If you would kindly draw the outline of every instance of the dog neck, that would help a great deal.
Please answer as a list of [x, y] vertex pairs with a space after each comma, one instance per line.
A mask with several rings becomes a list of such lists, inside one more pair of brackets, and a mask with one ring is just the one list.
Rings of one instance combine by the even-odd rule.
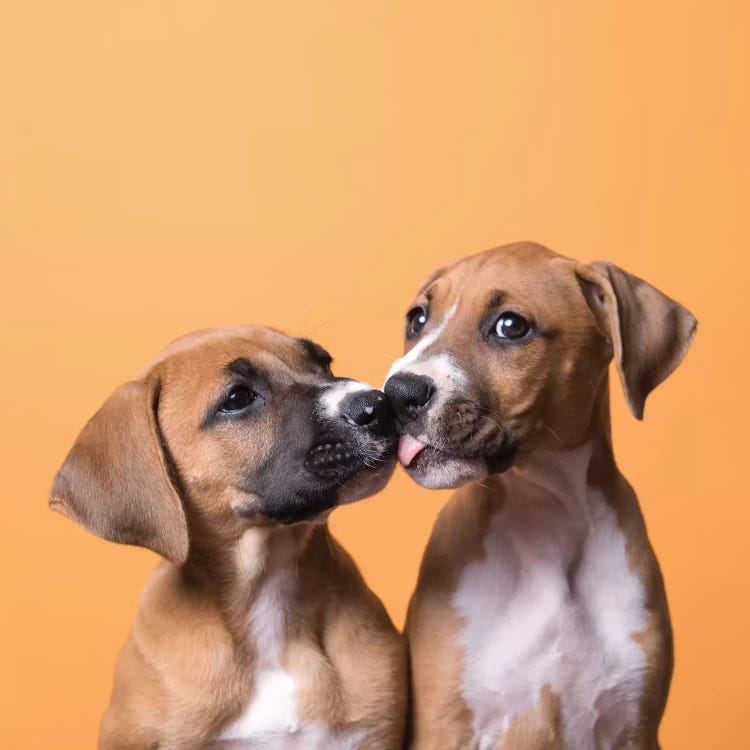
[[[301, 523], [290, 526], [256, 526], [247, 528], [234, 543], [224, 550], [192, 554], [184, 569], [184, 576], [206, 596], [212, 599], [225, 616], [228, 625], [238, 636], [248, 634], [248, 624], [256, 609], [273, 609], [280, 619], [298, 594], [300, 587], [300, 559], [314, 539], [328, 532], [324, 524]], [[284, 622], [278, 621], [277, 626], [282, 627]]]
[[234, 579], [232, 588], [239, 594], [250, 593], [269, 576], [292, 574], [296, 575], [299, 558], [312, 533], [314, 527], [310, 524], [302, 523], [287, 527], [252, 527], [243, 532], [237, 544], [233, 559]]
[[592, 417], [581, 442], [577, 445], [536, 450], [499, 477], [508, 501], [512, 502], [514, 497], [523, 497], [525, 503], [530, 496], [557, 505], [570, 516], [584, 518], [588, 516], [588, 507], [594, 495], [598, 498], [611, 495], [619, 474], [614, 457], [611, 438], [611, 426], [608, 388], [605, 380], [604, 386], [592, 409]]

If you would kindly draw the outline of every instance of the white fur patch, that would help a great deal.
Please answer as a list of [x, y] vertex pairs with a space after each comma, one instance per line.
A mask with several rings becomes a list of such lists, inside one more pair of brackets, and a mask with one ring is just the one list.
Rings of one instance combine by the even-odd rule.
[[473, 714], [478, 750], [494, 749], [515, 718], [538, 705], [545, 685], [561, 699], [565, 747], [581, 750], [611, 748], [622, 731], [636, 723], [643, 686], [644, 653], [631, 637], [646, 627], [644, 591], [640, 579], [629, 570], [624, 538], [614, 513], [600, 491], [572, 482], [571, 476], [586, 476], [584, 467], [591, 455], [588, 447], [567, 455], [549, 474], [512, 470], [502, 476], [507, 488], [507, 502], [493, 518], [484, 543], [485, 558], [464, 568], [452, 603], [466, 622], [461, 638], [466, 660], [461, 692]]
[[254, 689], [251, 701], [241, 716], [232, 723], [211, 746], [212, 750], [248, 748], [254, 750], [356, 750], [366, 734], [358, 729], [334, 734], [318, 723], [300, 723], [297, 706], [297, 686], [294, 676], [282, 667], [286, 618], [285, 613], [294, 597], [296, 588], [296, 561], [297, 547], [291, 536], [274, 539], [265, 568], [261, 568], [254, 549], [263, 530], [249, 529], [243, 536], [238, 547], [237, 562], [239, 568], [249, 576], [262, 575], [248, 620], [249, 630], [257, 648], [254, 677]]
[[333, 734], [321, 726], [315, 725], [306, 725], [297, 732], [290, 734], [268, 734], [250, 739], [242, 740], [221, 739], [211, 744], [206, 750], [357, 750], [367, 738], [366, 731], [358, 729], [345, 731]]
[[346, 397], [354, 393], [361, 391], [369, 391], [374, 389], [370, 385], [358, 381], [350, 380], [341, 381], [324, 389], [319, 399], [320, 410], [322, 415], [331, 419], [338, 419], [341, 415], [341, 404]]
[[251, 528], [242, 538], [238, 551], [238, 562], [243, 570], [262, 575], [258, 593], [253, 603], [249, 619], [249, 630], [257, 648], [254, 691], [252, 701], [245, 711], [222, 735], [222, 739], [244, 739], [271, 733], [292, 733], [298, 730], [295, 680], [280, 666], [284, 642], [285, 610], [294, 595], [296, 584], [296, 546], [292, 538], [280, 538], [278, 546], [270, 554], [266, 570], [262, 572], [255, 570], [255, 557], [252, 550], [252, 537], [260, 532]]
[[222, 734], [223, 739], [253, 738], [258, 735], [295, 733], [299, 730], [296, 709], [296, 686], [292, 677], [281, 668], [260, 670], [255, 681], [255, 692], [253, 700], [241, 717]]
[[[446, 351], [426, 356], [430, 347], [436, 343], [448, 324], [455, 314], [459, 303], [458, 299], [433, 331], [418, 342], [407, 354], [392, 365], [386, 380], [396, 374], [401, 373], [426, 377], [434, 383], [435, 391], [431, 400], [429, 409], [432, 414], [440, 414], [445, 402], [458, 392], [465, 389], [468, 377], [450, 352]], [[429, 471], [417, 474], [416, 480], [422, 486], [435, 489], [454, 488], [472, 479], [477, 479], [487, 473], [483, 461], [445, 458], [441, 464], [432, 466]], [[428, 434], [415, 436], [422, 442], [440, 449], [440, 445], [433, 443]]]
[[[423, 339], [403, 357], [395, 362], [391, 368], [386, 379], [398, 373], [406, 373], [430, 378], [435, 386], [435, 394], [431, 403], [431, 408], [438, 412], [442, 405], [451, 395], [465, 386], [467, 378], [465, 373], [457, 364], [451, 353], [446, 351], [429, 356], [423, 356], [431, 345], [436, 342], [455, 313], [458, 305], [458, 300], [450, 309], [438, 327]], [[424, 442], [429, 442], [426, 438]]]
[[436, 385], [438, 395], [451, 392], [464, 385], [466, 381], [466, 374], [456, 363], [454, 357], [448, 352], [444, 352], [418, 361], [410, 366], [407, 373], [429, 377]]

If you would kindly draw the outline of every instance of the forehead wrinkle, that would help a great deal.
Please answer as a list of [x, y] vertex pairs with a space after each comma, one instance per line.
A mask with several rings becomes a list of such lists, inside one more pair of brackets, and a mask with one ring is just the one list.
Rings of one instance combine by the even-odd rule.
[[435, 280], [421, 292], [418, 295], [418, 297], [422, 296], [426, 298], [428, 303], [430, 306], [440, 298], [441, 300], [449, 297], [452, 286], [451, 281], [445, 277], [440, 278]]
[[424, 297], [427, 301], [429, 305], [432, 301], [434, 296], [434, 292], [436, 284], [433, 282], [423, 290], [420, 290], [415, 297], [417, 301], [420, 297]]
[[325, 348], [318, 343], [308, 338], [298, 338], [297, 340], [302, 348], [306, 360], [310, 361], [319, 366], [324, 367], [330, 367], [333, 362], [333, 357]]
[[417, 292], [417, 296], [427, 294], [428, 290], [432, 288], [438, 280], [440, 280], [447, 269], [441, 268], [427, 277], [420, 286]]

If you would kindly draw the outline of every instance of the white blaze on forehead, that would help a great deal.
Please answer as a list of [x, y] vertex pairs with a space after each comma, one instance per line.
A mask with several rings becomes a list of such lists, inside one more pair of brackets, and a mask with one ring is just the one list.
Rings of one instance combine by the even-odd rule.
[[346, 397], [357, 392], [374, 390], [370, 385], [362, 382], [350, 380], [346, 380], [334, 384], [324, 389], [319, 399], [320, 410], [323, 416], [333, 419], [340, 417], [341, 404]]
[[457, 364], [452, 354], [446, 351], [424, 357], [426, 351], [432, 344], [436, 343], [455, 313], [458, 305], [457, 300], [438, 327], [423, 339], [403, 357], [395, 362], [388, 374], [386, 380], [397, 373], [407, 373], [427, 377], [431, 379], [437, 388], [434, 404], [439, 403], [440, 399], [449, 392], [466, 384], [466, 374]]
[[419, 341], [409, 352], [399, 359], [394, 362], [386, 377], [386, 381], [394, 374], [407, 370], [410, 372], [415, 372], [413, 365], [418, 362], [425, 351], [435, 342], [436, 342], [455, 313], [458, 305], [458, 299], [447, 313], [439, 325], [434, 330]]
[[466, 380], [466, 374], [457, 364], [451, 353], [447, 352], [443, 352], [419, 361], [408, 368], [408, 373], [428, 377], [437, 385], [445, 387], [450, 386], [455, 387], [465, 384]]

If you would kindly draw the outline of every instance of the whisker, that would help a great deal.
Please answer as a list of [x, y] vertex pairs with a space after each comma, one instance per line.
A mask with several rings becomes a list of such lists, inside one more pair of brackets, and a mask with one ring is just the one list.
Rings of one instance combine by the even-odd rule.
[[560, 445], [563, 445], [563, 442], [557, 433], [543, 421], [541, 421], [541, 425], [551, 433], [557, 440]]
[[329, 551], [332, 557], [335, 559], [335, 555], [330, 543], [329, 530], [327, 523], [324, 527], [324, 534]]

